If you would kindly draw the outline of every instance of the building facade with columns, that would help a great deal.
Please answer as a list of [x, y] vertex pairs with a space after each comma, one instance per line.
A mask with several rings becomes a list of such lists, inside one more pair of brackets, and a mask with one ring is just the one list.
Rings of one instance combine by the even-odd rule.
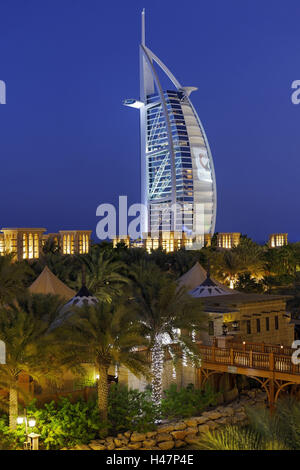
[[49, 240], [53, 240], [59, 250], [63, 254], [86, 254], [89, 252], [91, 243], [91, 230], [62, 230], [57, 233], [52, 233], [46, 234], [46, 228], [2, 228], [0, 234], [0, 255], [9, 254], [13, 253], [15, 261], [21, 261], [25, 259], [29, 260], [38, 259], [42, 253], [44, 244]]

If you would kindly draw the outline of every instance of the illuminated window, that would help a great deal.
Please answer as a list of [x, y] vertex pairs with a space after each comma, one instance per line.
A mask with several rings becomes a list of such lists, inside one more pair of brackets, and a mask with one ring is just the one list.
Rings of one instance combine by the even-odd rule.
[[24, 233], [23, 236], [23, 259], [27, 259], [28, 257], [28, 237], [26, 233]]
[[63, 235], [63, 254], [67, 254], [67, 236], [65, 235]]
[[35, 233], [34, 236], [34, 258], [39, 258], [39, 237], [37, 233]]
[[33, 246], [34, 242], [33, 235], [32, 233], [29, 233], [28, 238], [28, 258], [31, 259], [33, 258], [34, 253]]
[[79, 252], [80, 254], [84, 253], [84, 244], [83, 239], [84, 235], [80, 234], [79, 235]]

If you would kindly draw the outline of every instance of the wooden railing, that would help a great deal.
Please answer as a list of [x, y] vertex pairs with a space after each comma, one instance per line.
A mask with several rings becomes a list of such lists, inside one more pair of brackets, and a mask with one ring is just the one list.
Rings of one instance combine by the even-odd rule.
[[291, 354], [280, 354], [272, 352], [259, 352], [251, 350], [250, 351], [233, 348], [224, 349], [212, 346], [207, 346], [199, 345], [199, 349], [201, 354], [201, 359], [203, 363], [221, 364], [231, 366], [254, 369], [258, 369], [279, 372], [283, 372], [291, 374], [300, 374], [300, 365], [293, 364], [291, 358]]
[[270, 353], [272, 352], [276, 354], [292, 355], [293, 351], [294, 351], [291, 347], [282, 345], [276, 345], [264, 343], [243, 342], [238, 342], [233, 340], [230, 344], [233, 349], [237, 350], [248, 351], [252, 351], [266, 353]]

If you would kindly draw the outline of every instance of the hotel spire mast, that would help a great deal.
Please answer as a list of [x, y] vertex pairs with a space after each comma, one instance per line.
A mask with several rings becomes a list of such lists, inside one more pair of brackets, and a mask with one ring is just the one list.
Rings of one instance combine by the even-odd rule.
[[[198, 88], [182, 86], [166, 66], [145, 44], [145, 8], [141, 15], [140, 74], [140, 100], [131, 99], [123, 101], [125, 105], [139, 109], [140, 115], [141, 172], [141, 202], [148, 208], [148, 216], [143, 218], [141, 230], [142, 234], [167, 231], [178, 232], [184, 231], [191, 237], [196, 239], [207, 234], [213, 235], [215, 227], [217, 198], [216, 197], [216, 182], [213, 161], [207, 137], [201, 122], [190, 99], [190, 94]], [[163, 90], [158, 74], [157, 69], [161, 69], [171, 82], [169, 90]], [[164, 219], [164, 215], [167, 211], [172, 216], [167, 228]], [[176, 205], [175, 213], [170, 209]]]

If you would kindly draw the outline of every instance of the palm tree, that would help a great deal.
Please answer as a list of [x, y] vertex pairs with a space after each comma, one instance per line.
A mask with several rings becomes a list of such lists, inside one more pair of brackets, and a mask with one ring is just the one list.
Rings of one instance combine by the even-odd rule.
[[242, 427], [229, 425], [220, 430], [203, 434], [200, 438], [197, 448], [204, 450], [300, 450], [300, 404], [294, 400], [289, 398], [278, 401], [275, 413], [271, 414], [266, 408], [250, 408], [246, 410], [249, 422], [247, 426]]
[[210, 432], [203, 434], [199, 441], [195, 446], [197, 450], [277, 450], [287, 450], [285, 446], [278, 441], [273, 439], [269, 440], [265, 440], [256, 432], [248, 428], [242, 428], [238, 426], [233, 426], [229, 425], [218, 431]]
[[138, 347], [145, 346], [148, 342], [140, 335], [140, 325], [135, 321], [134, 317], [122, 308], [122, 304], [117, 307], [111, 303], [100, 302], [94, 305], [88, 305], [75, 309], [73, 314], [69, 316], [59, 329], [58, 334], [61, 342], [66, 364], [73, 366], [84, 362], [93, 363], [99, 377], [97, 390], [98, 394], [98, 404], [101, 420], [107, 421], [108, 395], [108, 372], [110, 367], [116, 365], [123, 365], [136, 375], [147, 375], [147, 362], [144, 354], [138, 351]]
[[13, 301], [16, 296], [24, 292], [25, 288], [24, 286], [26, 282], [27, 277], [31, 272], [30, 267], [24, 263], [20, 262], [14, 262], [13, 260], [14, 254], [9, 254], [0, 257], [0, 305], [4, 305], [5, 303]]
[[[42, 302], [28, 301], [27, 306], [23, 302], [23, 307], [15, 300], [11, 304], [0, 307], [0, 339], [6, 344], [6, 363], [0, 366], [0, 387], [8, 391], [9, 395], [9, 425], [13, 430], [16, 426], [16, 419], [18, 412], [18, 394], [26, 398], [26, 394], [19, 384], [18, 381], [20, 374], [25, 373], [29, 375], [34, 379], [38, 381], [42, 378], [49, 377], [53, 379], [58, 378], [59, 370], [58, 364], [53, 355], [53, 347], [50, 340], [46, 335], [49, 327], [49, 322], [39, 310]], [[48, 307], [52, 301], [47, 300]]]
[[248, 238], [242, 237], [239, 245], [233, 248], [232, 252], [237, 255], [240, 261], [242, 273], [250, 273], [251, 276], [258, 278], [262, 277], [265, 272], [264, 252], [263, 248]]
[[[221, 253], [221, 258], [219, 255], [219, 262], [217, 266], [215, 271], [215, 267], [213, 270], [216, 274], [217, 278], [220, 280], [229, 280], [230, 287], [233, 288], [237, 279], [239, 274], [243, 272], [244, 266], [238, 254], [232, 250], [228, 250]], [[220, 255], [220, 253], [217, 254]]]
[[131, 273], [132, 281], [132, 289], [131, 296], [126, 305], [127, 310], [135, 315], [140, 321], [143, 327], [143, 334], [150, 340], [152, 394], [153, 400], [156, 404], [160, 403], [162, 396], [162, 379], [164, 356], [166, 348], [172, 357], [177, 358], [182, 354], [196, 363], [199, 357], [194, 334], [204, 329], [207, 318], [203, 313], [199, 300], [193, 298], [187, 294], [184, 288], [179, 288], [177, 284], [168, 274], [161, 271], [155, 264], [148, 263], [139, 265], [133, 268]]
[[114, 254], [106, 250], [101, 250], [98, 245], [95, 245], [89, 254], [84, 256], [81, 258], [87, 267], [86, 278], [86, 284], [89, 290], [101, 301], [108, 302], [110, 303], [115, 296], [121, 296], [124, 286], [129, 282], [127, 277], [124, 274], [126, 270], [125, 264], [115, 259]]

